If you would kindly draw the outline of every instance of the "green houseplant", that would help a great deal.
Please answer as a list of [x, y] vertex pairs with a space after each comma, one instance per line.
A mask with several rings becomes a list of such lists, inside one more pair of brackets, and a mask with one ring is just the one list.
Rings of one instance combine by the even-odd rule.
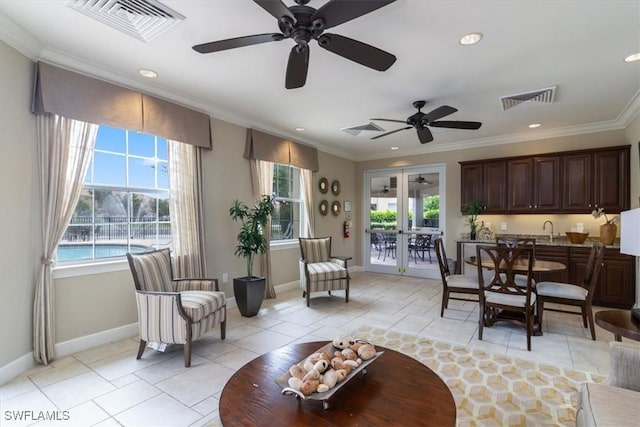
[[252, 207], [248, 206], [236, 199], [229, 210], [230, 215], [233, 220], [242, 222], [236, 240], [235, 256], [245, 258], [247, 273], [246, 277], [234, 278], [234, 293], [239, 310], [244, 317], [251, 317], [258, 313], [264, 296], [266, 282], [264, 277], [253, 276], [253, 266], [255, 255], [266, 251], [269, 243], [264, 234], [264, 229], [267, 225], [268, 219], [273, 212], [274, 206], [272, 196], [264, 195], [261, 200]]
[[469, 225], [470, 229], [470, 239], [475, 241], [477, 232], [478, 222], [478, 215], [482, 212], [483, 208], [483, 203], [480, 201], [475, 201], [466, 202], [463, 208], [463, 214], [466, 216], [465, 221]]

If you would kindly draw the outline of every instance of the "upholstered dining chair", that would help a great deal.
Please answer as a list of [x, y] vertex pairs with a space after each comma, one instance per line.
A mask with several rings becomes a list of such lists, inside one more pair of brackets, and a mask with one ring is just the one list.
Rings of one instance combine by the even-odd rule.
[[345, 302], [348, 303], [350, 277], [348, 271], [347, 262], [352, 257], [333, 256], [331, 252], [331, 237], [324, 237], [322, 238], [299, 238], [301, 254], [300, 263], [300, 286], [303, 291], [303, 297], [306, 297], [307, 306], [310, 306], [310, 296], [312, 292], [328, 291], [329, 295], [334, 290], [345, 290]]
[[[477, 262], [480, 292], [479, 297], [479, 320], [478, 339], [482, 340], [484, 326], [490, 326], [499, 321], [508, 321], [522, 326], [526, 329], [527, 341], [527, 350], [531, 352], [531, 337], [534, 331], [534, 322], [536, 295], [532, 290], [533, 248], [524, 246], [513, 247], [503, 246], [477, 245], [476, 250], [476, 256], [478, 260], [485, 259], [492, 261], [491, 277], [488, 281], [483, 274], [483, 262]], [[514, 265], [525, 261], [527, 267], [525, 288], [515, 282], [516, 273]]]
[[446, 307], [448, 309], [448, 303], [450, 299], [464, 301], [470, 301], [466, 298], [454, 297], [450, 294], [466, 294], [479, 295], [479, 284], [477, 276], [469, 275], [451, 274], [448, 263], [444, 245], [442, 238], [437, 238], [434, 242], [436, 256], [439, 266], [443, 288], [442, 295], [441, 312], [440, 314], [442, 318]]
[[567, 283], [543, 281], [536, 284], [537, 302], [537, 310], [540, 326], [542, 326], [543, 313], [545, 309], [545, 302], [574, 306], [580, 308], [580, 312], [556, 308], [546, 308], [547, 311], [553, 311], [565, 313], [581, 315], [583, 320], [583, 326], [587, 329], [587, 321], [591, 334], [592, 340], [596, 340], [592, 307], [592, 301], [596, 286], [603, 263], [604, 249], [603, 245], [593, 245], [588, 258], [582, 283], [578, 285]]
[[150, 252], [135, 254], [128, 253], [127, 257], [135, 285], [138, 313], [140, 342], [137, 359], [141, 358], [148, 342], [184, 345], [184, 359], [185, 367], [191, 367], [191, 349], [192, 341], [213, 329], [219, 323], [221, 339], [225, 339], [226, 329], [226, 301], [224, 292], [220, 292], [217, 279], [174, 279], [169, 248]]

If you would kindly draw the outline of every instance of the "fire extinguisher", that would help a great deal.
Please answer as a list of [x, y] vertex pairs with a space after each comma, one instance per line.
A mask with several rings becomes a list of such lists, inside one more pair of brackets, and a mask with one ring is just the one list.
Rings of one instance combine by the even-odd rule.
[[349, 238], [350, 236], [350, 231], [349, 229], [350, 225], [349, 221], [344, 221], [343, 224], [343, 237], [345, 238]]

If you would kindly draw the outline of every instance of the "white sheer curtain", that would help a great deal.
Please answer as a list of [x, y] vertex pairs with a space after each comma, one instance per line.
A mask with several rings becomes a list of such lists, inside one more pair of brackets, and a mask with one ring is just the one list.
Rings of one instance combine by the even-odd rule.
[[176, 277], [199, 278], [206, 277], [206, 269], [202, 204], [201, 148], [195, 146], [168, 139], [169, 161], [169, 178], [171, 225], [173, 261]]
[[[260, 200], [263, 195], [272, 195], [273, 191], [273, 180], [274, 164], [271, 162], [253, 159], [250, 160], [252, 181], [253, 187], [254, 197], [256, 201]], [[276, 298], [276, 295], [272, 280], [270, 245], [268, 244], [265, 252], [261, 258], [261, 275], [266, 278], [265, 298], [269, 299]], [[264, 232], [268, 243], [271, 239], [271, 217], [269, 217], [267, 225]]]
[[315, 211], [315, 204], [313, 194], [313, 188], [312, 171], [307, 169], [300, 169], [301, 173], [303, 192], [303, 198], [304, 198], [307, 220], [306, 227], [307, 225], [306, 237], [314, 237]]
[[98, 125], [83, 122], [52, 114], [36, 116], [37, 138], [37, 154], [40, 176], [42, 251], [41, 265], [36, 279], [33, 313], [33, 354], [36, 361], [45, 365], [54, 359], [54, 314], [52, 266], [55, 262], [56, 248], [66, 229], [74, 212], [91, 158], [98, 130]]

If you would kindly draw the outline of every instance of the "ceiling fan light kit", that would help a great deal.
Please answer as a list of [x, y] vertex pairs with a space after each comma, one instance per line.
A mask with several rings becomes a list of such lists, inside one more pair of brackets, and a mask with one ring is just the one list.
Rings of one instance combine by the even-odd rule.
[[356, 40], [336, 34], [324, 33], [325, 30], [372, 12], [395, 1], [396, 0], [370, 0], [354, 1], [330, 0], [318, 9], [306, 5], [311, 0], [294, 0], [296, 4], [288, 8], [281, 0], [252, 0], [277, 19], [281, 33], [272, 33], [252, 35], [205, 43], [193, 46], [194, 50], [202, 54], [275, 41], [279, 41], [289, 38], [295, 41], [289, 55], [285, 80], [285, 86], [288, 90], [305, 86], [308, 71], [310, 50], [309, 46], [310, 40], [316, 40], [319, 46], [333, 53], [377, 71], [386, 71], [396, 60], [395, 56], [385, 51]]

